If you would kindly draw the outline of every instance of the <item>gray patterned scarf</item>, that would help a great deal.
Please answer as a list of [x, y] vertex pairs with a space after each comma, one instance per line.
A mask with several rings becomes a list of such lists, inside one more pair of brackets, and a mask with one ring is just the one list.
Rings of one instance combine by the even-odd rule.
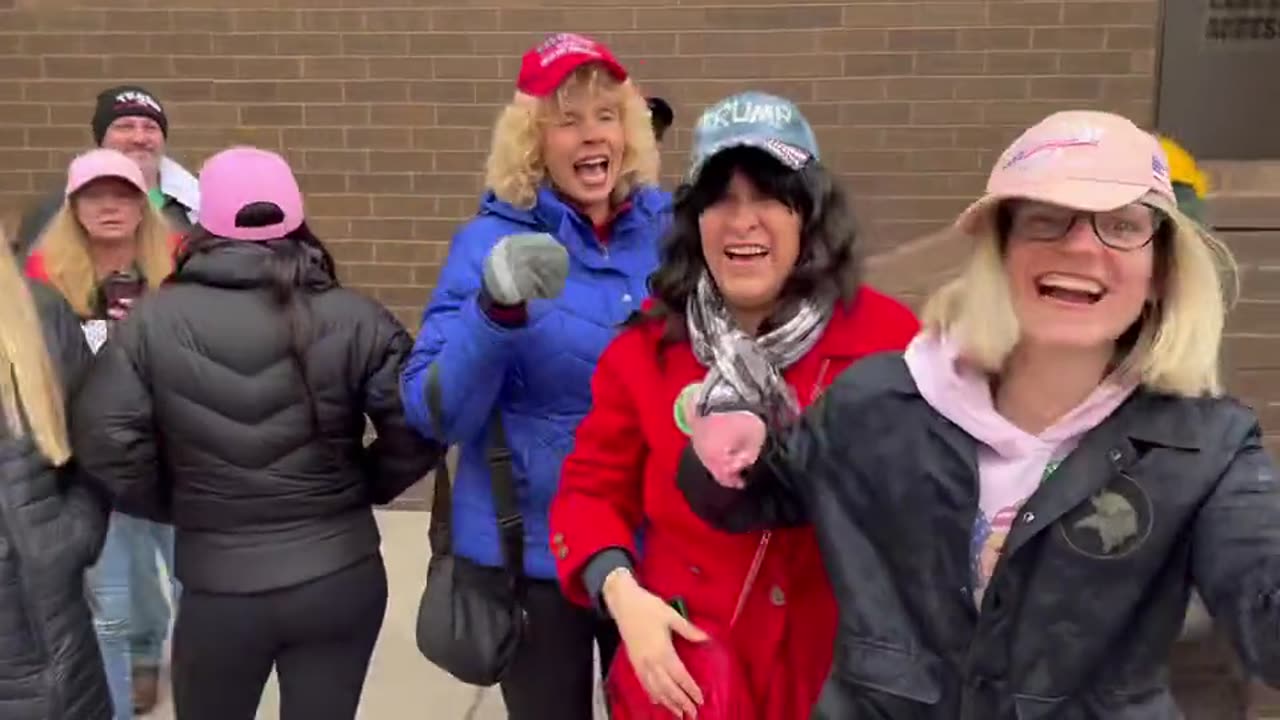
[[788, 424], [799, 412], [799, 404], [794, 393], [782, 377], [782, 373], [812, 349], [824, 332], [830, 318], [833, 302], [817, 298], [806, 299], [795, 305], [786, 320], [763, 335], [753, 338], [736, 325], [708, 274], [704, 272], [688, 302], [687, 325], [694, 353], [701, 364], [709, 369], [697, 399], [696, 411], [700, 416], [716, 410], [747, 407], [762, 413], [773, 427]]

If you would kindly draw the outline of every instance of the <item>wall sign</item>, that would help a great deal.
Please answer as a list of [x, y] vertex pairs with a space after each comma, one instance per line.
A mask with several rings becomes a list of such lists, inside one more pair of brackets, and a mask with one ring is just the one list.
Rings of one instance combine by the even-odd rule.
[[1165, 0], [1157, 109], [1157, 128], [1174, 137], [1198, 157], [1205, 159], [1280, 159], [1280, 133], [1275, 129], [1280, 121], [1280, 0]]

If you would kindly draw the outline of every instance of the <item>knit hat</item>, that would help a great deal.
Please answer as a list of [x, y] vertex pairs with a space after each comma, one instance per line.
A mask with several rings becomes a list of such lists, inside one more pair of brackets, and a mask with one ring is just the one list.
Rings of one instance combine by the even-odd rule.
[[[303, 199], [296, 178], [286, 160], [276, 153], [251, 147], [235, 147], [216, 154], [207, 160], [199, 174], [200, 207], [200, 225], [215, 236], [229, 239], [248, 241], [266, 241], [278, 239], [297, 229], [304, 222]], [[273, 205], [280, 210], [280, 220], [266, 225], [250, 226], [238, 221], [238, 215], [245, 207], [262, 203]]]
[[143, 194], [147, 194], [147, 186], [140, 168], [136, 162], [118, 151], [99, 148], [82, 154], [73, 159], [69, 166], [65, 193], [66, 197], [70, 197], [90, 183], [101, 178], [117, 178], [123, 180]]
[[551, 36], [524, 54], [517, 81], [517, 90], [521, 93], [535, 97], [545, 97], [554, 93], [568, 76], [580, 66], [593, 62], [602, 63], [610, 74], [619, 82], [627, 81], [628, 73], [614, 55], [605, 45], [585, 36], [569, 33], [560, 33]]
[[150, 118], [159, 124], [163, 134], [167, 137], [168, 131], [168, 121], [163, 107], [151, 92], [140, 86], [134, 85], [122, 85], [106, 89], [97, 96], [95, 111], [91, 123], [96, 145], [101, 145], [107, 129], [116, 119], [134, 116]]

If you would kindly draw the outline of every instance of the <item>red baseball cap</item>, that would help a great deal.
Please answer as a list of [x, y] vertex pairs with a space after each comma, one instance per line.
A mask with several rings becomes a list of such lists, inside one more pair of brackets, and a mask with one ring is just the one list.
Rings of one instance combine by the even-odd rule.
[[551, 36], [527, 52], [523, 57], [516, 88], [522, 93], [536, 97], [545, 97], [553, 93], [570, 73], [586, 63], [601, 62], [610, 74], [621, 83], [628, 79], [628, 72], [605, 45], [587, 37], [571, 33], [560, 33]]

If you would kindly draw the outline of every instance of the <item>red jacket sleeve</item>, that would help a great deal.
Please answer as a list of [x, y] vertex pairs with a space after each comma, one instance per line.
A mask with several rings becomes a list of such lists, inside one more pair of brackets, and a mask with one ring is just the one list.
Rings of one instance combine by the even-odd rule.
[[864, 316], [860, 319], [866, 327], [874, 328], [880, 342], [885, 348], [897, 350], [905, 349], [921, 329], [921, 323], [913, 311], [900, 301], [869, 286], [864, 285], [862, 289]]
[[563, 591], [570, 600], [583, 605], [591, 603], [582, 579], [582, 572], [589, 561], [602, 550], [617, 548], [636, 558], [635, 535], [643, 519], [643, 477], [647, 451], [637, 407], [628, 389], [628, 380], [636, 375], [627, 368], [646, 353], [636, 345], [642, 339], [637, 330], [628, 330], [614, 340], [600, 357], [592, 382], [593, 402], [590, 410], [578, 427], [574, 447], [563, 464], [560, 485], [550, 509], [551, 545]]
[[176, 260], [183, 250], [185, 246], [187, 235], [180, 233], [172, 233], [169, 239], [169, 245], [173, 258]]
[[24, 273], [27, 278], [38, 282], [47, 283], [49, 280], [45, 265], [43, 253], [37, 250], [29, 254], [24, 265]]

